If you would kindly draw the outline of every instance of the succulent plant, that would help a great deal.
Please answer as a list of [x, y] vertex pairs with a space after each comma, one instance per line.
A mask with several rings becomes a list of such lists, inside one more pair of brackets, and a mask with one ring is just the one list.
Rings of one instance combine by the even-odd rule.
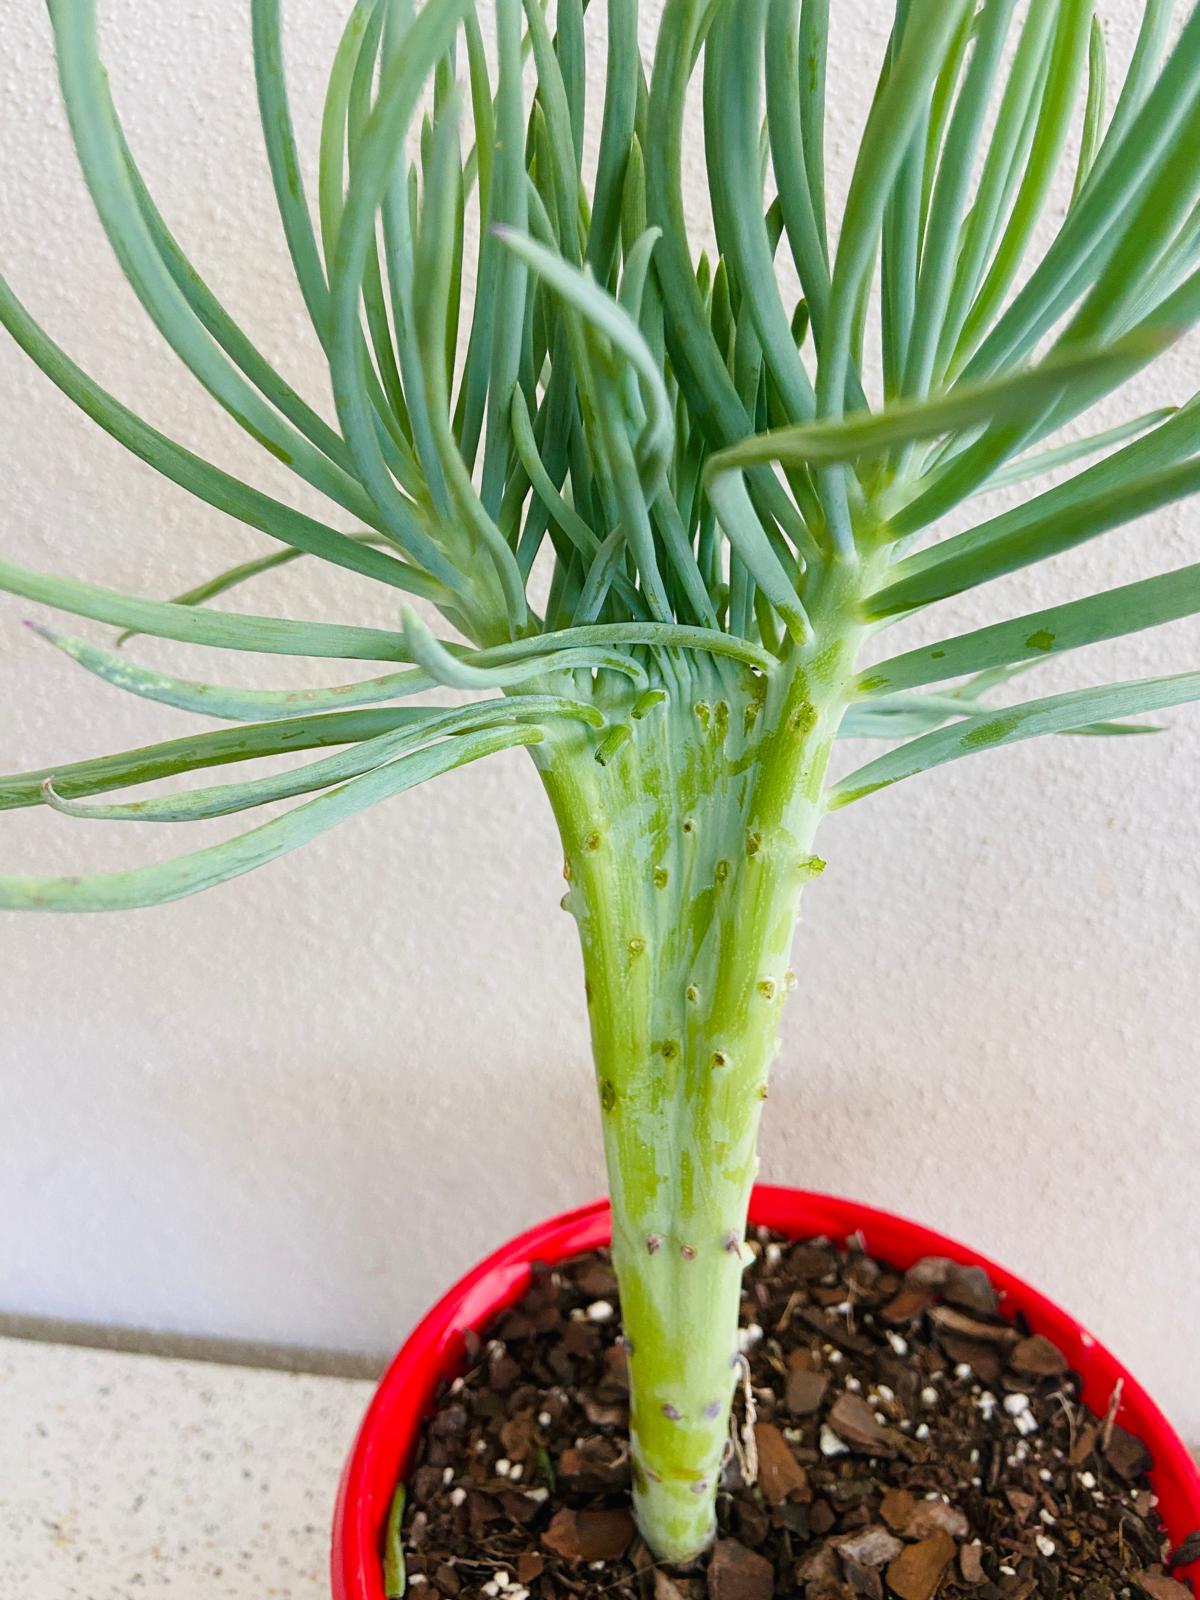
[[[331, 380], [336, 416], [323, 416], [284, 381], [198, 273], [154, 204], [125, 140], [98, 53], [95, 0], [49, 0], [64, 98], [84, 177], [122, 268], [163, 338], [219, 405], [331, 505], [327, 522], [288, 507], [168, 438], [79, 369], [0, 282], [0, 321], [46, 375], [113, 437], [175, 482], [280, 546], [170, 601], [134, 597], [0, 563], [0, 588], [124, 631], [108, 646], [40, 628], [82, 667], [130, 693], [227, 721], [226, 729], [0, 780], [0, 807], [46, 804], [69, 816], [178, 822], [301, 801], [231, 839], [155, 865], [95, 877], [0, 877], [0, 907], [84, 911], [153, 905], [225, 882], [423, 780], [517, 745], [527, 746], [559, 829], [583, 955], [630, 1373], [635, 1504], [645, 1538], [662, 1558], [690, 1558], [709, 1540], [737, 1367], [739, 1294], [757, 1131], [787, 992], [794, 927], [823, 815], [949, 761], [1043, 734], [1137, 730], [1127, 718], [1200, 698], [1200, 671], [993, 703], [1026, 667], [1200, 610], [1200, 564], [906, 649], [907, 617], [1176, 502], [1200, 486], [1200, 409], [1195, 398], [1084, 436], [1069, 427], [1200, 319], [1200, 13], [1149, 0], [1120, 90], [1107, 95], [1103, 33], [1090, 0], [900, 0], [837, 225], [828, 213], [824, 151], [830, 0], [665, 0], [650, 63], [639, 52], [637, 1], [523, 0], [356, 0], [336, 55], [324, 108], [316, 218], [304, 191], [285, 83], [278, 0], [252, 0], [253, 51], [267, 157], [294, 270]], [[351, 569], [397, 592], [390, 629], [225, 612], [212, 603], [235, 585], [303, 556]], [[149, 671], [126, 646], [139, 632], [212, 648], [385, 664], [385, 672], [330, 690], [238, 689]], [[683, 185], [684, 102], [698, 79], [716, 259], [695, 254]], [[300, 750], [314, 758], [274, 774], [130, 800], [105, 797], [130, 785]], [[589, 29], [602, 9], [607, 49], [604, 105], [590, 122], [585, 104]], [[835, 781], [830, 752], [845, 734], [882, 740], [882, 754]], [[406, 703], [440, 687], [473, 693], [469, 703]], [[978, 497], [1028, 484], [1003, 510]]]

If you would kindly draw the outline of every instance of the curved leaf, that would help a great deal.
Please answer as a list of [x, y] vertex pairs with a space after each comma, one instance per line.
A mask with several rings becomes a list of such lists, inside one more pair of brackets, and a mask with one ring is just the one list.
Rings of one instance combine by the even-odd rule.
[[[307, 552], [291, 548], [285, 548], [261, 557], [253, 558], [217, 573], [212, 577], [171, 597], [170, 603], [191, 606], [200, 605], [264, 573], [289, 564], [305, 556]], [[387, 535], [369, 531], [347, 534], [348, 538], [367, 544], [387, 544]], [[116, 642], [119, 647], [140, 635], [136, 629], [125, 629], [119, 636]]]
[[80, 409], [133, 454], [201, 500], [273, 538], [341, 566], [443, 605], [455, 603], [450, 589], [420, 569], [362, 544], [236, 479], [160, 433], [98, 385], [57, 346], [31, 318], [4, 279], [0, 277], [0, 321], [23, 350]]
[[1060, 445], [1015, 459], [1000, 468], [980, 485], [979, 493], [989, 492], [1037, 477], [1145, 433], [1178, 414], [1178, 407], [1166, 406], [1149, 412], [1086, 437], [1070, 440]]
[[411, 608], [405, 608], [403, 614], [405, 633], [413, 658], [436, 683], [466, 689], [506, 687], [547, 673], [581, 668], [615, 671], [631, 678], [636, 684], [645, 687], [649, 681], [644, 668], [632, 657], [613, 651], [566, 650], [535, 655], [531, 658], [493, 666], [481, 665], [450, 653], [432, 634]]
[[860, 768], [833, 785], [828, 792], [828, 809], [835, 810], [902, 780], [960, 758], [1043, 735], [1085, 730], [1095, 723], [1159, 710], [1200, 699], [1200, 671], [1163, 678], [1153, 678], [1075, 691], [1002, 709], [985, 712], [906, 743]]
[[431, 0], [406, 32], [404, 49], [387, 62], [374, 108], [363, 131], [339, 225], [330, 279], [331, 375], [338, 417], [362, 480], [389, 528], [423, 568], [456, 592], [469, 585], [467, 577], [450, 554], [408, 515], [405, 500], [395, 485], [377, 436], [373, 412], [363, 371], [365, 356], [362, 346], [360, 299], [369, 254], [377, 247], [377, 215], [391, 180], [396, 150], [402, 148], [410, 118], [428, 73], [447, 47], [467, 6], [467, 0]]
[[[542, 635], [466, 655], [461, 646], [446, 647], [437, 640], [436, 673], [420, 668], [330, 687], [264, 690], [185, 679], [144, 667], [124, 655], [37, 624], [30, 624], [39, 635], [106, 682], [140, 697], [199, 714], [238, 720], [292, 718], [302, 711], [313, 713], [370, 705], [425, 692], [450, 681], [448, 671], [460, 687], [513, 687], [548, 672], [606, 668], [640, 680], [643, 670], [632, 657], [617, 653], [614, 647], [633, 645], [699, 651], [736, 660], [763, 670], [771, 666], [771, 658], [751, 644], [707, 629], [627, 623], [577, 626], [557, 634]], [[405, 644], [399, 659], [411, 659]], [[489, 674], [486, 684], [476, 675]], [[459, 664], [447, 668], [446, 659]]]
[[164, 339], [193, 375], [246, 432], [272, 454], [288, 463], [302, 478], [363, 520], [374, 521], [376, 509], [360, 484], [281, 417], [245, 379], [201, 324], [158, 248], [129, 169], [128, 156], [99, 55], [95, 0], [49, 0], [60, 80], [77, 156], [102, 224], [128, 282]]
[[41, 785], [51, 778], [60, 797], [75, 798], [118, 789], [184, 773], [280, 754], [354, 743], [415, 724], [437, 713], [437, 708], [393, 707], [282, 719], [191, 735], [105, 756], [0, 777], [0, 810], [28, 807], [42, 802]]
[[0, 560], [0, 589], [71, 613], [143, 633], [213, 647], [278, 654], [386, 661], [411, 660], [402, 635], [382, 630], [213, 611], [176, 603], [146, 600], [71, 579], [39, 573]]
[[464, 737], [404, 757], [321, 795], [231, 840], [152, 866], [82, 877], [0, 876], [0, 909], [82, 912], [125, 910], [172, 902], [233, 879], [287, 853], [372, 806], [433, 777], [505, 749], [539, 742], [543, 736], [537, 728], [521, 728]]
[[654, 492], [665, 473], [674, 445], [674, 415], [659, 366], [653, 357], [635, 321], [617, 301], [603, 291], [579, 269], [530, 238], [510, 228], [497, 226], [492, 230], [496, 237], [543, 279], [628, 361], [638, 376], [646, 407], [646, 426], [638, 442], [638, 459], [648, 491]]
[[1073, 387], [1099, 381], [1108, 382], [1143, 365], [1150, 357], [1166, 348], [1176, 334], [1173, 330], [1135, 333], [1104, 347], [1078, 347], [1052, 355], [1038, 366], [999, 379], [972, 385], [959, 385], [944, 394], [925, 399], [896, 401], [878, 413], [854, 413], [847, 417], [803, 426], [782, 428], [751, 437], [712, 456], [708, 471], [714, 473], [774, 462], [790, 465], [835, 464], [876, 457], [905, 444], [969, 430], [980, 424], [1023, 416], [1032, 408], [1049, 403]]
[[276, 200], [288, 247], [311, 321], [325, 343], [328, 335], [328, 289], [303, 185], [303, 178], [288, 101], [281, 37], [281, 0], [251, 0], [251, 12], [255, 77], [260, 116]]
[[41, 793], [46, 803], [63, 814], [90, 819], [162, 822], [187, 822], [224, 816], [323, 789], [373, 770], [437, 739], [476, 733], [497, 726], [539, 725], [557, 718], [583, 716], [595, 726], [604, 725], [600, 713], [555, 696], [528, 697], [511, 700], [497, 700], [414, 718], [411, 724], [359, 742], [351, 749], [298, 768], [243, 782], [188, 790], [183, 793], [120, 803], [97, 804], [63, 796], [53, 775], [42, 782]]

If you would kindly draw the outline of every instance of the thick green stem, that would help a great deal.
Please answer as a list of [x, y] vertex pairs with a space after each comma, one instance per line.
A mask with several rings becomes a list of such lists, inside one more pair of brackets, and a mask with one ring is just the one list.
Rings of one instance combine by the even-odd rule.
[[738, 1362], [738, 1320], [747, 1206], [757, 1166], [757, 1132], [785, 994], [794, 981], [787, 967], [802, 887], [823, 865], [811, 854], [829, 751], [844, 708], [855, 639], [849, 627], [819, 655], [793, 661], [766, 679], [743, 670], [690, 664], [662, 676], [663, 698], [640, 716], [605, 705], [630, 731], [602, 765], [588, 729], [570, 730], [539, 760], [564, 840], [569, 888], [564, 902], [579, 924], [613, 1213], [613, 1249], [629, 1353], [634, 1500], [641, 1531], [660, 1559], [690, 1560], [709, 1543]]

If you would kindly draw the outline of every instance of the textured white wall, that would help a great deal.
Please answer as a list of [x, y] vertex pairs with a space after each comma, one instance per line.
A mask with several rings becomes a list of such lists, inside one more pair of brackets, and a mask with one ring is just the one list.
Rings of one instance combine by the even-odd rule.
[[[0, 1165], [0, 1308], [382, 1352], [453, 1274], [520, 1225], [594, 1194], [602, 1185], [573, 929], [559, 911], [559, 853], [533, 773], [517, 753], [397, 800], [267, 870], [189, 903], [103, 919], [0, 918], [0, 1009], [4, 1058]], [[1200, 714], [1184, 712], [1156, 739], [1024, 746], [906, 786], [833, 819], [821, 843], [831, 869], [810, 894], [795, 961], [801, 975], [764, 1134], [764, 1176], [858, 1195], [963, 1235], [1055, 1294], [1132, 1362], [1193, 1440], [1200, 1440], [1197, 1125]], [[104, 33], [118, 101], [165, 213], [231, 304], [290, 375], [318, 395], [321, 381], [274, 223], [255, 121], [245, 5], [104, 0]], [[9, 7], [0, 36], [2, 267], [39, 316], [95, 372], [189, 442], [267, 484], [283, 482], [162, 353], [112, 264], [70, 157], [41, 6]], [[173, 490], [93, 430], [5, 343], [0, 345], [0, 547], [15, 560], [163, 596], [264, 544]], [[0, 597], [0, 769], [12, 770], [167, 737], [201, 725], [95, 683], [18, 626], [29, 606]], [[992, 617], [1195, 559], [1195, 508], [1167, 513], [986, 597]], [[180, 841], [146, 825], [106, 829], [31, 811], [0, 816], [3, 870], [93, 869], [165, 855]], [[389, 621], [387, 596], [309, 564], [231, 601], [248, 609]], [[1056, 666], [1038, 683], [1063, 684], [1197, 666], [1197, 627], [1187, 623]], [[340, 0], [289, 0], [290, 50], [302, 134], [315, 130], [323, 72], [344, 11]], [[874, 74], [884, 6], [842, 0], [854, 42], [840, 88], [860, 96]], [[242, 681], [282, 682], [277, 662], [191, 655], [188, 671]], [[1194, 343], [1134, 397], [1141, 407], [1198, 387]], [[1114, 54], [1126, 52], [1137, 4], [1105, 0]], [[143, 641], [142, 658], [181, 666], [187, 653]], [[842, 178], [851, 142], [844, 128], [830, 142]]]

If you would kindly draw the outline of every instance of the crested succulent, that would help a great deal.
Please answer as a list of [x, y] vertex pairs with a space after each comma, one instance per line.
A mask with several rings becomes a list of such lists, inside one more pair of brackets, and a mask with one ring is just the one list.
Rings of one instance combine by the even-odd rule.
[[[324, 416], [285, 382], [199, 274], [156, 207], [127, 145], [98, 53], [95, 0], [49, 0], [63, 94], [82, 171], [121, 267], [163, 338], [219, 406], [330, 503], [329, 521], [296, 511], [173, 441], [83, 372], [0, 282], [0, 322], [47, 376], [128, 450], [279, 547], [170, 600], [135, 597], [0, 562], [0, 588], [124, 631], [108, 645], [42, 628], [50, 642], [117, 688], [228, 723], [228, 728], [0, 780], [0, 807], [46, 804], [70, 817], [181, 822], [299, 801], [227, 841], [114, 875], [0, 878], [0, 907], [83, 912], [154, 905], [226, 882], [421, 781], [517, 745], [527, 747], [563, 841], [568, 907], [581, 938], [631, 1380], [634, 1495], [643, 1534], [662, 1558], [690, 1558], [708, 1542], [738, 1360], [739, 1287], [758, 1126], [787, 993], [794, 928], [824, 815], [944, 763], [1044, 734], [1136, 730], [1127, 718], [1200, 698], [1200, 671], [994, 703], [988, 698], [1042, 660], [1200, 611], [1200, 564], [925, 643], [903, 642], [906, 618], [1147, 515], [1200, 489], [1200, 405], [1195, 398], [1090, 434], [1071, 426], [1200, 320], [1200, 14], [1145, 0], [1135, 54], [1112, 94], [1093, 0], [901, 0], [838, 217], [827, 202], [825, 62], [839, 41], [828, 0], [664, 0], [647, 62], [642, 59], [637, 0], [492, 0], [355, 0], [328, 82], [315, 209], [304, 191], [286, 89], [278, 0], [251, 0], [252, 44], [266, 151], [291, 260], [331, 380], [335, 414]], [[351, 569], [396, 591], [391, 629], [221, 611], [220, 594], [301, 556]], [[377, 675], [306, 694], [171, 677], [137, 665], [137, 633], [220, 649], [374, 663]], [[689, 237], [682, 178], [685, 101], [699, 92], [716, 256], [707, 260]], [[313, 759], [264, 776], [130, 799], [109, 796], [132, 785], [301, 750]], [[592, 12], [605, 18], [605, 97], [590, 120], [584, 94]], [[835, 741], [848, 734], [879, 739], [882, 753], [845, 777], [829, 774]], [[442, 686], [472, 694], [441, 705], [406, 701]], [[979, 497], [1019, 483], [1023, 495], [998, 512]]]

